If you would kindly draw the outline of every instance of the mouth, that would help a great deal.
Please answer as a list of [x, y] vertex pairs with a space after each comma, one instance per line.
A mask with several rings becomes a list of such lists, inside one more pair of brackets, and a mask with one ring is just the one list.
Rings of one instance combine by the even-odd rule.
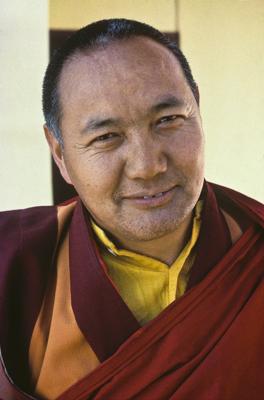
[[165, 192], [161, 192], [153, 195], [145, 195], [142, 197], [140, 197], [144, 199], [157, 198], [161, 197], [168, 191], [163, 191]]
[[167, 190], [158, 192], [153, 194], [141, 193], [136, 194], [128, 197], [123, 198], [131, 203], [141, 208], [147, 208], [160, 207], [171, 201], [174, 194], [177, 186], [173, 186], [173, 187]]

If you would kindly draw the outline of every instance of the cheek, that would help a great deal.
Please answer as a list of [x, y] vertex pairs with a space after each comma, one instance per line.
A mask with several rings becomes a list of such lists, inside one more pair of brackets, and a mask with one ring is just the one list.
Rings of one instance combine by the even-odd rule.
[[198, 167], [203, 162], [204, 152], [203, 140], [201, 136], [194, 135], [190, 134], [187, 134], [176, 137], [170, 147], [170, 153], [173, 159], [175, 164], [179, 167], [188, 168]]
[[105, 197], [114, 190], [118, 180], [117, 175], [118, 167], [114, 161], [113, 157], [93, 157], [86, 154], [77, 154], [69, 159], [67, 164], [69, 173], [73, 184], [80, 195], [89, 198], [94, 198], [96, 201], [96, 197], [100, 198]]

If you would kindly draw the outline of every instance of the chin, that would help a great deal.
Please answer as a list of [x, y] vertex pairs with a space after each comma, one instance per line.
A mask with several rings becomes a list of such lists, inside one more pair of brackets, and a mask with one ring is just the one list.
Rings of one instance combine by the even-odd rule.
[[130, 223], [121, 223], [119, 227], [120, 231], [119, 236], [125, 238], [130, 241], [150, 241], [154, 240], [159, 239], [176, 231], [182, 224], [189, 213], [186, 212], [179, 217], [174, 214], [173, 216], [169, 215], [165, 217], [161, 215], [161, 216], [155, 218], [143, 217], [137, 219], [133, 219]]

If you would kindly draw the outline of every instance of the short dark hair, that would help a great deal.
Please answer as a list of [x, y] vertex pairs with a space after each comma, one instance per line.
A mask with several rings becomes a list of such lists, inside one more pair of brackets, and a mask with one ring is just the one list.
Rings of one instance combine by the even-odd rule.
[[156, 29], [144, 23], [132, 20], [122, 19], [109, 19], [107, 20], [101, 20], [88, 25], [77, 31], [67, 39], [61, 48], [57, 50], [51, 59], [46, 71], [43, 84], [43, 110], [46, 124], [58, 141], [62, 144], [62, 136], [60, 130], [60, 125], [61, 109], [59, 99], [58, 84], [63, 67], [65, 63], [72, 55], [78, 51], [84, 51], [106, 45], [114, 41], [140, 36], [149, 38], [162, 45], [172, 52], [175, 56], [180, 64], [186, 79], [198, 104], [199, 104], [199, 94], [197, 86], [192, 74], [190, 67], [185, 57], [177, 45], [165, 35]]

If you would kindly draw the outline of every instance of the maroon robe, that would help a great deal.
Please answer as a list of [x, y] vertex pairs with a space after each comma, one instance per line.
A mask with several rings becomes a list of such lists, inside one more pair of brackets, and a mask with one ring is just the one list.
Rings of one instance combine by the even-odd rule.
[[[262, 316], [264, 301], [264, 206], [236, 192], [216, 185], [206, 184], [203, 191], [205, 202], [202, 217], [202, 226], [197, 245], [197, 256], [191, 272], [188, 290], [184, 296], [170, 305], [157, 317], [145, 326], [141, 328], [117, 292], [106, 274], [94, 242], [85, 210], [79, 200], [68, 223], [70, 234], [70, 255], [72, 306], [80, 329], [102, 363], [99, 367], [60, 396], [59, 400], [118, 399], [232, 400], [264, 399], [264, 382], [262, 370], [264, 366], [264, 320]], [[30, 400], [30, 385], [27, 360], [28, 350], [33, 328], [39, 312], [49, 276], [56, 260], [57, 226], [56, 207], [40, 207], [32, 209], [2, 213], [0, 220], [0, 338], [2, 357], [0, 361], [0, 400]], [[229, 231], [220, 207], [237, 221], [243, 232], [241, 238], [232, 246]], [[12, 383], [9, 376], [19, 387]]]

